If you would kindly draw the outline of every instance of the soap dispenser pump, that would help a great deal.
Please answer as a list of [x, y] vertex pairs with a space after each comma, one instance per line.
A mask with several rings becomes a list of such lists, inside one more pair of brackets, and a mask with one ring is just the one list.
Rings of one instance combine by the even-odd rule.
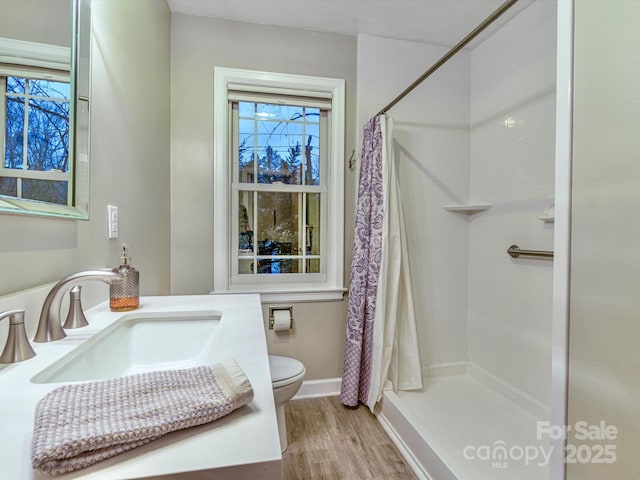
[[122, 276], [122, 280], [115, 281], [110, 284], [110, 309], [117, 312], [133, 310], [139, 308], [139, 274], [138, 270], [131, 266], [131, 260], [129, 256], [128, 248], [126, 244], [122, 244], [122, 253], [120, 265], [112, 270]]

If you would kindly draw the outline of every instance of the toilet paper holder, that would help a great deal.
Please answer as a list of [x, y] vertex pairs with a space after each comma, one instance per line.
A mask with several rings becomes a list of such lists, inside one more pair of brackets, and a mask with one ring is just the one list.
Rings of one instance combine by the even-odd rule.
[[275, 314], [276, 311], [288, 311], [291, 323], [291, 328], [293, 328], [294, 321], [293, 314], [293, 305], [281, 305], [277, 306], [269, 306], [269, 329], [274, 330]]

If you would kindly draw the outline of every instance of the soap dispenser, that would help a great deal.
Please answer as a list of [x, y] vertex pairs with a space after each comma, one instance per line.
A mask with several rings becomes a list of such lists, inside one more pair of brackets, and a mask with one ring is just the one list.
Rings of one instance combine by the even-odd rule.
[[115, 281], [110, 284], [110, 309], [117, 312], [133, 310], [139, 308], [139, 272], [131, 264], [127, 245], [122, 243], [122, 252], [121, 261], [119, 267], [114, 268], [113, 272], [120, 274], [122, 276], [122, 280]]

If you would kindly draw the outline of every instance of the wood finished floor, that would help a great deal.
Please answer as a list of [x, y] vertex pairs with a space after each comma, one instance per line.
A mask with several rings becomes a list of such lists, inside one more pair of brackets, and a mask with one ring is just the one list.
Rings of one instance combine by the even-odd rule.
[[417, 479], [376, 419], [365, 406], [361, 405], [354, 409], [345, 407], [340, 404], [338, 397], [326, 397], [291, 401], [285, 406], [289, 447], [283, 455], [282, 472], [282, 480], [410, 480]]

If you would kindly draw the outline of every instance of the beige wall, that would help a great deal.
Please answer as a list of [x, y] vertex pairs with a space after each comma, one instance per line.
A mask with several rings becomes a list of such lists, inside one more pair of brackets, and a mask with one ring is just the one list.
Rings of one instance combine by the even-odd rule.
[[72, 0], [1, 0], [0, 5], [0, 37], [10, 38], [69, 47], [71, 43], [72, 9]]
[[[75, 221], [0, 214], [0, 296], [56, 280], [74, 271], [115, 265], [119, 259], [119, 245], [123, 240], [133, 245], [133, 262], [141, 270], [141, 294], [169, 294], [169, 247], [170, 237], [169, 198], [169, 58], [170, 14], [166, 3], [149, 0], [132, 1], [120, 0], [93, 0], [94, 35], [92, 73], [91, 136], [91, 208], [89, 221]], [[120, 240], [108, 240], [106, 236], [106, 204], [118, 205], [120, 209]]]
[[[173, 15], [171, 21], [171, 227], [171, 294], [202, 294], [210, 292], [213, 286], [213, 122], [213, 73], [216, 66], [341, 78], [346, 80], [347, 95], [346, 160], [354, 147], [356, 56], [356, 39], [351, 37], [182, 15]], [[289, 355], [301, 360], [307, 368], [307, 379], [336, 377], [341, 375], [346, 315], [346, 301], [295, 305], [296, 328], [292, 333], [278, 336], [267, 331], [269, 353]], [[346, 247], [345, 274], [348, 280], [352, 235], [354, 173], [345, 168], [345, 197]]]
[[[638, 46], [640, 42], [640, 1], [580, 1], [575, 3], [574, 130], [572, 215], [569, 390], [568, 414], [570, 426], [581, 420], [597, 426], [601, 420], [617, 427], [619, 433], [616, 441], [596, 440], [591, 445], [615, 445], [617, 458], [614, 464], [569, 464], [568, 480], [630, 480], [638, 478], [640, 459], [637, 452], [640, 441], [640, 316], [639, 274], [640, 256], [637, 250], [640, 227], [638, 208], [640, 201], [640, 138], [638, 131], [640, 112]], [[589, 443], [574, 440], [571, 432], [568, 439], [577, 445]]]

